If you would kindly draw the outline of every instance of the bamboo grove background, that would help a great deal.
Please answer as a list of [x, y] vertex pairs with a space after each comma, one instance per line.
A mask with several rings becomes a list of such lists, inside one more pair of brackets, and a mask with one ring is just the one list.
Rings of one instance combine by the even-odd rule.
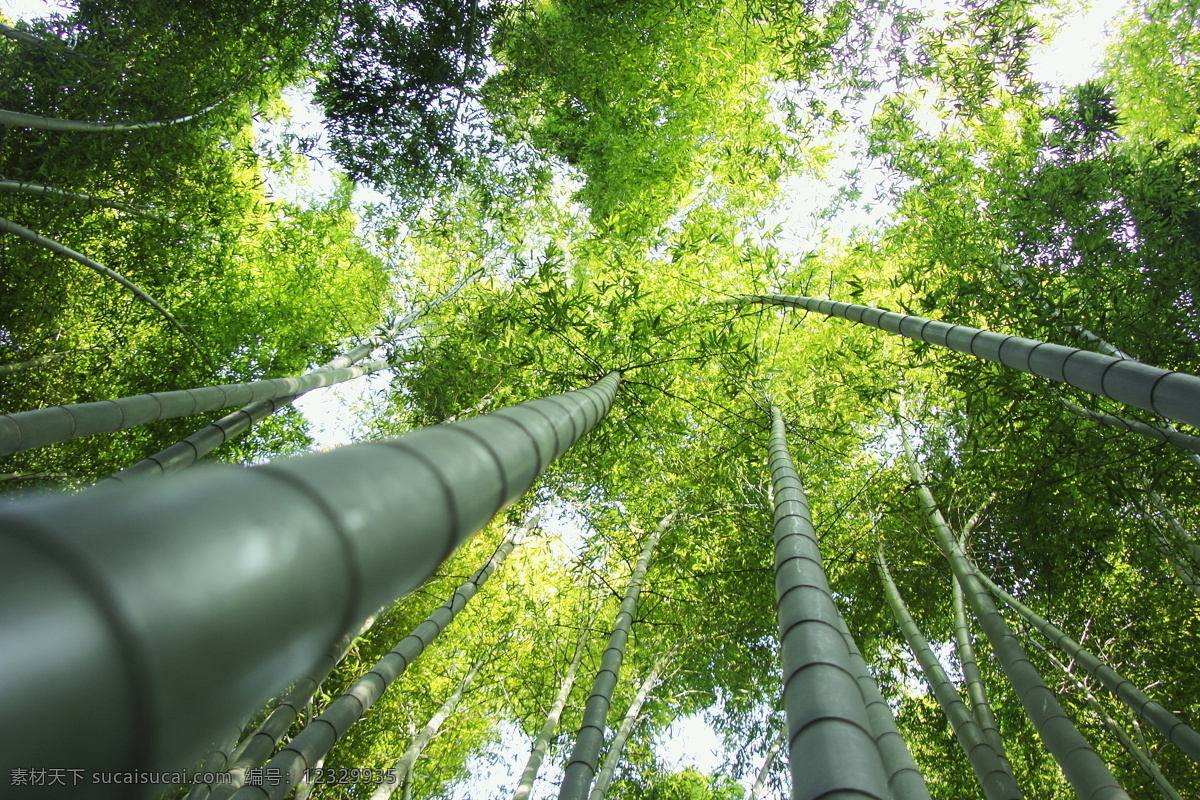
[[[478, 797], [711, 798], [814, 796], [843, 779], [867, 797], [1190, 797], [1200, 791], [1194, 731], [1200, 699], [1197, 398], [1186, 375], [1200, 375], [1200, 9], [1190, 0], [1133, 1], [1117, 13], [1097, 78], [1064, 88], [1037, 83], [1029, 59], [1071, 9], [1016, 0], [925, 6], [895, 2], [453, 2], [127, 2], [84, 2], [54, 18], [0, 27], [0, 502], [11, 530], [39, 530], [78, 507], [72, 542], [107, 541], [115, 560], [213, 536], [202, 560], [150, 563], [145, 572], [223, 644], [154, 679], [169, 687], [157, 762], [229, 776], [192, 787], [76, 786], [78, 796]], [[118, 743], [132, 719], [100, 663], [79, 663], [82, 646], [54, 615], [74, 600], [38, 575], [18, 533], [7, 542], [6, 636], [35, 631], [7, 654], [5, 697], [5, 738], [7, 795], [58, 797], [49, 776]], [[405, 572], [345, 598], [321, 543], [301, 548], [299, 531], [327, 513], [334, 540], [386, 498], [423, 510], [440, 489], [411, 477], [432, 453], [452, 479], [496, 458], [503, 477], [468, 482], [502, 507], [534, 473], [510, 479], [505, 414], [533, 430], [537, 482], [457, 551], [416, 538], [365, 570]], [[341, 409], [361, 443], [435, 426], [404, 444], [346, 448], [250, 471], [191, 468], [196, 460], [259, 464], [317, 448], [293, 399], [374, 376], [357, 409]], [[703, 718], [724, 742], [721, 760], [709, 772], [667, 763], [657, 742], [678, 721]], [[1065, 364], [1144, 363], [1065, 383], [1033, 368], [1037, 341], [1088, 352]], [[247, 519], [276, 534], [260, 555], [273, 586], [237, 605], [228, 590], [249, 567]], [[612, 391], [611, 408], [516, 410], [455, 428], [457, 422], [592, 385]], [[1021, 703], [1050, 696], [1078, 732], [1042, 738]], [[787, 610], [778, 548], [799, 548], [808, 611]], [[820, 751], [860, 732], [849, 776], [826, 775]], [[1060, 770], [1050, 751], [1076, 752], [1074, 735], [1096, 748], [1082, 773]], [[262, 771], [304, 763], [314, 781], [266, 787]], [[387, 511], [379, 530], [417, 529], [420, 512]], [[840, 654], [806, 668], [808, 632]], [[1001, 669], [1017, 646], [1027, 667], [1015, 691]], [[187, 640], [186, 627], [167, 625], [146, 647]], [[783, 436], [796, 476], [778, 475]], [[479, 436], [477, 456], [461, 455], [460, 439]], [[380, 468], [389, 447], [409, 466]], [[782, 534], [779, 518], [812, 524]]]

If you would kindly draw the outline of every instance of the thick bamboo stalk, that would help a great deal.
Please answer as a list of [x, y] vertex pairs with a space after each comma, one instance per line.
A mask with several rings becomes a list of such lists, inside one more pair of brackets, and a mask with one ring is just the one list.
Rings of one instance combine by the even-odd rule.
[[19, 192], [36, 195], [61, 197], [89, 202], [105, 207], [144, 217], [170, 222], [167, 218], [150, 210], [137, 207], [124, 202], [78, 192], [71, 191], [34, 183], [14, 180], [0, 180], [0, 191]]
[[299, 378], [282, 378], [146, 394], [129, 397], [0, 415], [0, 456], [99, 433], [119, 431], [145, 424], [279, 397], [293, 396], [302, 392], [391, 368], [387, 361], [376, 361], [336, 370], [315, 371]]
[[[101, 484], [112, 482], [125, 484], [148, 477], [158, 477], [186, 468], [279, 409], [293, 402], [306, 392], [255, 402], [214, 421], [182, 440], [104, 480]], [[398, 318], [383, 331], [305, 375], [348, 367], [364, 359], [381, 346], [391, 342], [419, 319], [456, 295], [467, 285], [482, 274], [482, 270], [477, 270], [464, 276], [442, 295], [429, 303]]]
[[513, 800], [528, 800], [547, 750], [556, 731], [563, 711], [570, 696], [586, 647], [586, 642], [590, 632], [590, 621], [580, 632], [572, 658], [543, 724], [533, 743], [531, 751], [513, 796]]
[[972, 715], [986, 739], [1001, 758], [1007, 760], [989, 698], [976, 660], [969, 622], [966, 614], [964, 594], [957, 577], [952, 575], [952, 601], [955, 624], [954, 629], [954, 636], [968, 698], [970, 699]]
[[243, 786], [244, 776], [235, 776], [237, 793], [227, 793], [237, 798], [283, 798], [301, 779], [305, 771], [326, 756], [338, 739], [346, 733], [444, 630], [448, 627], [489, 578], [540, 519], [540, 512], [533, 514], [500, 545], [490, 559], [466, 581], [436, 610], [327, 707], [316, 719], [311, 721], [277, 754], [267, 763], [266, 769], [284, 776], [281, 783], [270, 785]]
[[3, 218], [0, 218], [0, 232], [7, 232], [72, 260], [102, 275], [115, 281], [133, 293], [136, 298], [153, 308], [190, 342], [199, 352], [203, 353], [203, 348], [191, 335], [189, 331], [180, 323], [154, 298], [138, 286], [120, 274], [56, 241]]
[[880, 544], [876, 552], [876, 565], [883, 583], [885, 595], [910, 650], [915, 656], [961, 747], [968, 759], [987, 800], [1019, 800], [1022, 796], [1005, 761], [985, 736], [919, 629], [907, 608], [891, 575]]
[[837, 620], [839, 629], [850, 652], [851, 665], [854, 671], [865, 702], [870, 730], [878, 748], [893, 800], [930, 800], [930, 795], [923, 777], [897, 727], [891, 708], [884, 699], [840, 613]]
[[1179, 794], [1165, 777], [1156, 763], [1145, 750], [1139, 747], [1120, 725], [1103, 708], [1096, 697], [1078, 676], [1065, 664], [1060, 661], [1040, 643], [1031, 638], [1027, 639], [1044, 654], [1075, 686], [1088, 706], [1101, 721], [1105, 728], [1110, 731], [1156, 785], [1167, 800], [1182, 800]]
[[1107, 426], [1137, 433], [1148, 438], [1169, 443], [1183, 451], [1185, 457], [1200, 466], [1200, 438], [1185, 434], [1171, 427], [1154, 426], [1140, 421], [1089, 410], [1065, 398], [1060, 398], [1060, 402], [1068, 409], [1079, 416]]
[[901, 433], [905, 459], [920, 501], [939, 546], [963, 588], [964, 594], [999, 662], [1044, 744], [1081, 800], [1128, 800], [1128, 796], [1115, 780], [1105, 764], [1063, 711], [1057, 699], [1035, 668], [999, 613], [940, 511], [913, 452], [905, 426], [901, 419]]
[[379, 783], [369, 800], [389, 800], [396, 788], [404, 784], [411, 774], [412, 768], [429, 742], [436, 736], [445, 722], [457, 708], [471, 683], [484, 663], [484, 659], [477, 659], [451, 694], [443, 703], [418, 734], [402, 756], [389, 769], [383, 782]]
[[648, 537], [633, 570], [618, 612], [610, 638], [585, 706], [582, 723], [566, 766], [560, 787], [559, 800], [585, 800], [597, 771], [597, 765], [604, 738], [613, 690], [617, 682], [626, 644], [628, 640], [639, 595], [655, 547], [674, 519], [675, 513], [666, 516]]
[[608, 747], [600, 770], [589, 795], [589, 800], [604, 800], [615, 775], [615, 771], [630, 735], [645, 703], [662, 678], [662, 674], [668, 665], [677, 648], [672, 648], [658, 656], [649, 672], [639, 686], [613, 738]]
[[1161, 705], [1151, 699], [1147, 695], [1064, 632], [998, 586], [976, 568], [975, 575], [984, 587], [1014, 610], [1030, 625], [1038, 630], [1064, 653], [1075, 661], [1104, 686], [1193, 760], [1200, 764], [1200, 734]]
[[781, 412], [773, 406], [769, 454], [774, 501], [775, 579], [783, 670], [784, 706], [787, 718], [793, 800], [812, 800], [836, 795], [883, 799], [890, 797], [886, 774], [870, 723], [865, 702], [846, 642], [837, 621], [840, 614], [829, 588], [803, 488], [788, 451]]
[[[0, 509], [0, 606], [7, 610], [0, 628], [0, 730], [22, 732], [0, 749], [0, 772], [35, 764], [68, 763], [88, 771], [184, 769], [198, 760], [224, 727], [248, 716], [281, 688], [306, 673], [328, 648], [362, 619], [420, 585], [453, 550], [528, 489], [544, 469], [601, 420], [614, 400], [620, 376], [615, 372], [587, 388], [510, 407], [467, 421], [249, 468], [211, 466], [159, 484], [17, 501]], [[128, 792], [129, 786], [91, 786], [95, 800]]]
[[1136, 361], [1014, 336], [1009, 336], [962, 325], [956, 325], [872, 307], [807, 297], [771, 294], [735, 297], [730, 302], [795, 307], [868, 325], [915, 340], [950, 349], [1073, 386], [1088, 392], [1149, 410], [1168, 418], [1200, 427], [1200, 376], [1165, 370]]

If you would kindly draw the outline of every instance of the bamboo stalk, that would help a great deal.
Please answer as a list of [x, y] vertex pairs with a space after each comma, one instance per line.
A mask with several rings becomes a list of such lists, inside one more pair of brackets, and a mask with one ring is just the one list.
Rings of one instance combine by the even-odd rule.
[[1149, 410], [1168, 418], [1200, 427], [1200, 377], [1185, 373], [1165, 370], [1136, 361], [1074, 348], [952, 324], [866, 306], [807, 297], [770, 294], [734, 297], [729, 302], [737, 304], [753, 303], [795, 307], [868, 325], [915, 340], [950, 349], [1073, 386], [1088, 392]]
[[175, 418], [270, 399], [297, 395], [302, 392], [391, 368], [387, 361], [374, 361], [366, 364], [325, 371], [315, 371], [299, 378], [281, 378], [163, 392], [0, 415], [0, 456], [99, 433], [119, 431], [165, 419]]
[[633, 728], [649, 695], [657, 686], [677, 647], [660, 654], [653, 664], [651, 669], [639, 686], [614, 736], [607, 749], [603, 763], [587, 800], [604, 800], [615, 775], [615, 771]]
[[559, 800], [585, 800], [597, 772], [597, 765], [604, 738], [613, 690], [617, 682], [641, 587], [655, 547], [676, 516], [670, 512], [647, 538], [627, 585], [606, 650], [602, 656], [600, 666], [585, 705], [582, 723], [566, 766], [560, 787]]
[[[163, 476], [191, 466], [221, 445], [247, 430], [253, 425], [302, 396], [305, 392], [259, 401], [248, 405], [210, 423], [184, 439], [134, 464], [122, 471], [102, 481], [101, 485], [113, 482], [126, 484], [149, 477]], [[398, 318], [382, 332], [340, 355], [306, 375], [348, 367], [369, 356], [375, 349], [396, 339], [401, 333], [435, 308], [457, 295], [463, 288], [482, 274], [482, 270], [477, 270], [464, 276], [438, 298]]]
[[319, 716], [298, 732], [283, 749], [266, 763], [266, 768], [283, 776], [282, 782], [269, 786], [244, 784], [244, 774], [234, 776], [233, 790], [224, 794], [238, 799], [262, 797], [283, 798], [298, 784], [309, 767], [325, 757], [339, 738], [346, 733], [444, 630], [448, 627], [540, 519], [540, 513], [534, 513], [504, 540], [488, 561], [466, 581], [438, 608], [344, 692], [332, 701]]
[[563, 711], [570, 696], [586, 647], [586, 640], [591, 631], [590, 622], [582, 628], [578, 638], [572, 659], [560, 684], [558, 692], [548, 711], [543, 725], [535, 739], [520, 779], [514, 793], [513, 800], [528, 800], [548, 747], [558, 726]]
[[930, 793], [922, 775], [897, 727], [891, 708], [883, 697], [842, 617], [838, 615], [838, 626], [850, 652], [851, 665], [854, 670], [866, 707], [870, 731], [878, 747], [893, 800], [930, 800]]
[[0, 749], [0, 771], [41, 763], [69, 763], [87, 771], [180, 770], [197, 762], [226, 726], [243, 719], [308, 669], [335, 642], [370, 614], [420, 585], [446, 557], [534, 483], [544, 468], [600, 422], [613, 402], [620, 378], [616, 372], [583, 389], [512, 406], [471, 420], [249, 468], [213, 466], [163, 483], [17, 501], [0, 508], [0, 606], [7, 610], [0, 628], [0, 728], [23, 732]]
[[1194, 761], [1200, 764], [1200, 734], [1161, 705], [1151, 699], [1143, 692], [1060, 629], [1005, 591], [972, 565], [975, 575], [985, 588], [1013, 609], [1027, 622], [1039, 631], [1140, 716]]
[[782, 415], [778, 407], [771, 407], [772, 429], [769, 448], [774, 500], [775, 581], [783, 673], [783, 701], [788, 723], [788, 738], [793, 800], [813, 800], [839, 793], [882, 800], [889, 797], [887, 778], [849, 650], [837, 621], [841, 616], [828, 585], [805, 494], [787, 447]]
[[56, 241], [3, 218], [0, 218], [0, 232], [7, 232], [79, 263], [98, 273], [115, 281], [133, 293], [136, 298], [150, 306], [162, 316], [194, 346], [198, 352], [203, 353], [203, 347], [193, 338], [188, 330], [180, 323], [153, 297], [125, 277], [105, 266], [67, 247]]
[[875, 561], [889, 605], [905, 639], [916, 658], [965, 755], [968, 759], [987, 800], [1019, 800], [1022, 796], [1005, 761], [988, 740], [946, 673], [910, 614], [891, 575], [880, 543], [876, 551]]
[[904, 457], [921, 503], [939, 546], [961, 584], [967, 601], [974, 612], [999, 662], [1044, 744], [1059, 765], [1064, 775], [1082, 800], [1128, 800], [1128, 795], [1117, 783], [1102, 760], [1063, 711], [1055, 696], [1034, 667], [998, 611], [940, 511], [913, 451], [903, 419], [903, 406], [900, 423]]

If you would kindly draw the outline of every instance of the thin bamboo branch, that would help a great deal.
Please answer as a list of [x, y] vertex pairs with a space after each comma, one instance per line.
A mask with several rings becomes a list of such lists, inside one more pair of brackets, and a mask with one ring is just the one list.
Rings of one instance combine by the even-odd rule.
[[962, 670], [966, 690], [971, 703], [972, 715], [987, 740], [1001, 759], [1007, 760], [993, 712], [976, 660], [970, 627], [965, 608], [965, 598], [957, 576], [952, 576], [952, 599], [955, 624], [954, 629], [955, 642]]
[[388, 800], [397, 788], [405, 784], [411, 774], [412, 768], [429, 742], [436, 736], [445, 722], [457, 708], [471, 683], [484, 663], [484, 659], [478, 659], [471, 666], [466, 674], [453, 691], [418, 734], [405, 752], [389, 769], [383, 782], [379, 783], [369, 800]]
[[13, 373], [27, 370], [42, 366], [64, 358], [86, 352], [96, 348], [85, 348], [83, 349], [55, 352], [23, 361], [0, 365], [0, 375]]
[[572, 658], [560, 684], [558, 692], [548, 711], [542, 727], [534, 740], [531, 751], [513, 796], [513, 800], [528, 800], [550, 743], [557, 729], [563, 711], [570, 696], [586, 647], [586, 643], [594, 616], [581, 630]]
[[130, 291], [140, 300], [150, 306], [162, 316], [196, 348], [198, 352], [203, 353], [203, 347], [193, 338], [188, 330], [181, 324], [152, 296], [120, 274], [69, 248], [54, 240], [43, 236], [29, 229], [14, 223], [4, 218], [0, 218], [0, 232], [7, 232], [79, 263], [98, 273], [115, 281]]
[[108, 123], [52, 118], [0, 109], [0, 124], [28, 129], [84, 132], [127, 131], [174, 125], [192, 120], [213, 110], [228, 100], [232, 93], [192, 113], [174, 118], [136, 123]]
[[615, 776], [615, 772], [634, 725], [640, 716], [642, 708], [652, 692], [658, 685], [666, 668], [678, 648], [678, 644], [657, 657], [650, 670], [639, 686], [613, 738], [608, 747], [600, 770], [587, 800], [603, 800]]
[[1065, 398], [1059, 398], [1060, 403], [1078, 416], [1115, 428], [1130, 431], [1152, 439], [1169, 443], [1183, 451], [1184, 456], [1200, 467], [1200, 438], [1185, 434], [1172, 427], [1153, 426], [1137, 420], [1091, 411]]
[[64, 57], [83, 60], [97, 66], [107, 66], [109, 62], [107, 60], [87, 55], [76, 50], [60, 40], [54, 39], [49, 39], [0, 23], [0, 35], [13, 41], [60, 55]]
[[768, 776], [779, 753], [782, 749], [786, 737], [781, 734], [772, 744], [764, 758], [763, 763], [745, 800], [758, 800], [765, 789]]

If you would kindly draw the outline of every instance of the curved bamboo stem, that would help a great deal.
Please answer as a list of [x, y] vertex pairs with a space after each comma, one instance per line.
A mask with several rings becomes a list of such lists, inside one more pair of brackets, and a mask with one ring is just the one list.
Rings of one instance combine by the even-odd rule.
[[137, 207], [124, 202], [79, 192], [71, 191], [29, 182], [10, 180], [0, 180], [0, 191], [19, 192], [43, 196], [61, 197], [89, 202], [105, 207], [144, 217], [166, 222], [174, 222], [166, 217], [149, 210]]
[[4, 218], [0, 218], [0, 232], [7, 232], [79, 263], [98, 273], [115, 281], [130, 291], [140, 300], [150, 306], [162, 316], [196, 348], [198, 352], [203, 352], [201, 345], [194, 339], [186, 328], [181, 324], [152, 296], [120, 274], [71, 249], [52, 239], [48, 238]]

